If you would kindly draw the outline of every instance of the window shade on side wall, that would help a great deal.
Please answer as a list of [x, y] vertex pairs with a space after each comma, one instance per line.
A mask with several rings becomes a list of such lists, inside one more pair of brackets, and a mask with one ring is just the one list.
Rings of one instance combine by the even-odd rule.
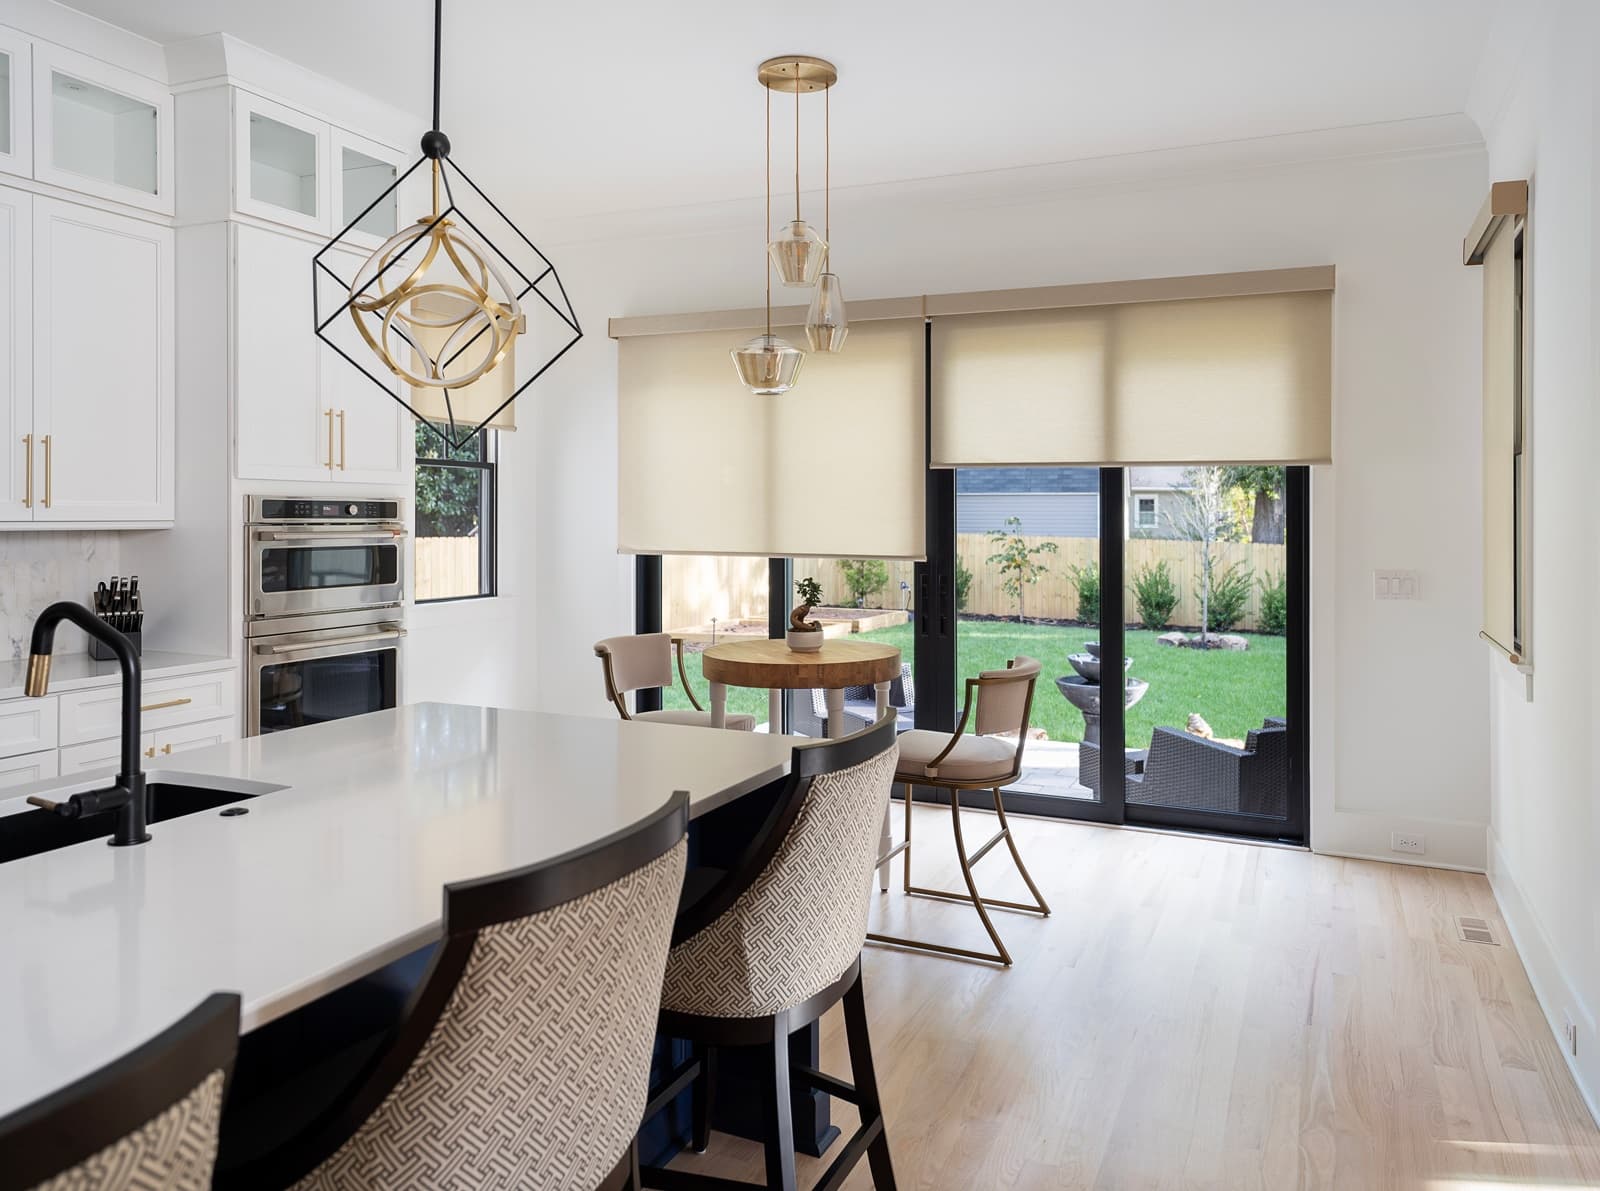
[[1483, 508], [1484, 514], [1483, 631], [1506, 651], [1516, 653], [1523, 647], [1517, 607], [1518, 569], [1516, 526], [1518, 509], [1516, 463], [1520, 414], [1517, 399], [1521, 368], [1514, 227], [1506, 225], [1495, 235], [1483, 256]]
[[935, 467], [1040, 464], [1316, 463], [1331, 458], [1331, 291], [1312, 291], [937, 317], [933, 320], [932, 460]]
[[[918, 319], [870, 321], [853, 325], [846, 351], [836, 356], [809, 354], [795, 389], [779, 397], [754, 397], [739, 383], [727, 352], [751, 333], [721, 331], [636, 336], [619, 340], [619, 550], [625, 553], [721, 554], [922, 559], [924, 555], [924, 324]], [[804, 341], [799, 328], [777, 328], [792, 341]]]

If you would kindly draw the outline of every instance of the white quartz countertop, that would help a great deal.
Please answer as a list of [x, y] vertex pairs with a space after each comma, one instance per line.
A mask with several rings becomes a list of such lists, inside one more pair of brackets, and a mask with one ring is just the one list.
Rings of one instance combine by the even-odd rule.
[[[53, 655], [51, 663], [49, 690], [52, 695], [65, 691], [116, 684], [121, 672], [116, 661], [96, 661], [86, 653]], [[224, 668], [232, 664], [228, 657], [154, 651], [146, 651], [141, 658], [141, 673], [144, 678], [164, 677]], [[0, 664], [0, 701], [23, 697], [27, 662], [25, 658]]]
[[[247, 815], [224, 818], [215, 810], [153, 825], [148, 845], [113, 849], [99, 839], [0, 866], [0, 1117], [126, 1053], [164, 1029], [213, 991], [241, 992], [244, 1030], [252, 1029], [439, 936], [444, 884], [539, 862], [598, 840], [647, 816], [679, 788], [691, 791], [692, 815], [702, 813], [787, 774], [793, 740], [761, 734], [442, 704], [421, 704], [184, 753], [180, 764], [150, 769], [149, 780], [263, 783], [282, 788], [245, 801]], [[31, 787], [65, 793], [97, 785], [80, 780]]]

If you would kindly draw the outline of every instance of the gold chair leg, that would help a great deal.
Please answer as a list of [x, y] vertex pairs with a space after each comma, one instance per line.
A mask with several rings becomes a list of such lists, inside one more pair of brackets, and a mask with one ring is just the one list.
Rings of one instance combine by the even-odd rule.
[[1000, 789], [996, 788], [992, 791], [994, 798], [994, 804], [998, 819], [1016, 868], [1023, 879], [1033, 897], [1042, 916], [1049, 916], [1050, 910], [1023, 862], [1008, 823]]
[[953, 790], [951, 801], [956, 849], [962, 875], [977, 913], [991, 939], [1000, 960], [1006, 966], [1011, 966], [1013, 961], [989, 915], [984, 900], [977, 890], [971, 864], [967, 855], [961, 823], [959, 792]]
[[912, 783], [906, 782], [904, 786], [904, 795], [905, 845], [903, 867], [903, 890], [908, 894], [911, 888], [911, 855], [913, 787]]

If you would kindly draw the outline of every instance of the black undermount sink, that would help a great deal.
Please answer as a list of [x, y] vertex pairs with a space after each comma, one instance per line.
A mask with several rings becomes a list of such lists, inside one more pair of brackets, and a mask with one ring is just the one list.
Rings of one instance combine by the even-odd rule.
[[[108, 813], [77, 819], [63, 818], [44, 809], [32, 809], [0, 817], [0, 863], [21, 859], [92, 840], [108, 838], [114, 831], [116, 815]], [[255, 794], [158, 781], [147, 784], [148, 823], [153, 824], [224, 807], [253, 798]]]

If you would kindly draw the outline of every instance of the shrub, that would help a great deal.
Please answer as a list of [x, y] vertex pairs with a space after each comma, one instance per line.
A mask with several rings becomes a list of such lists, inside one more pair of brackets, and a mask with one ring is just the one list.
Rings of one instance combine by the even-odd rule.
[[1207, 629], [1212, 632], [1224, 631], [1234, 626], [1242, 618], [1248, 603], [1254, 574], [1243, 562], [1234, 564], [1214, 576], [1210, 597]]
[[1100, 575], [1097, 563], [1090, 563], [1085, 566], [1070, 566], [1067, 572], [1077, 592], [1077, 619], [1087, 624], [1098, 624], [1100, 617], [1101, 590]]
[[1171, 615], [1180, 598], [1179, 590], [1172, 576], [1166, 560], [1162, 559], [1152, 566], [1148, 564], [1134, 574], [1133, 581], [1136, 603], [1140, 619], [1145, 628], [1153, 630], [1165, 629], [1170, 623]]
[[1286, 633], [1288, 612], [1286, 575], [1282, 572], [1257, 581], [1261, 592], [1259, 627], [1262, 632], [1281, 635]]
[[865, 598], [880, 591], [888, 581], [889, 576], [886, 564], [881, 560], [847, 559], [840, 562], [842, 577], [854, 603], [859, 606], [864, 604]]
[[955, 588], [956, 606], [958, 612], [964, 610], [966, 606], [970, 587], [973, 577], [971, 570], [958, 558], [956, 564]]

